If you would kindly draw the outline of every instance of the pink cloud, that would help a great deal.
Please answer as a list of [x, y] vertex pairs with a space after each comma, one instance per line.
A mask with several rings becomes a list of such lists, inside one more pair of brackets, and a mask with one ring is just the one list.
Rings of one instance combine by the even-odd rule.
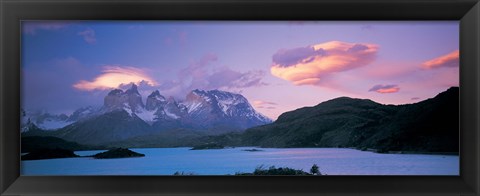
[[351, 43], [336, 41], [328, 42], [299, 48], [279, 50], [272, 58], [273, 63], [270, 70], [272, 75], [291, 82], [296, 85], [320, 85], [323, 78], [337, 72], [343, 72], [367, 65], [374, 61], [379, 47], [375, 44], [359, 43]]
[[399, 91], [401, 89], [397, 86], [399, 85], [376, 85], [369, 89], [369, 92], [373, 92], [372, 91], [379, 93], [395, 93]]
[[133, 67], [111, 66], [105, 66], [102, 72], [104, 72], [98, 76], [92, 81], [81, 80], [72, 86], [77, 89], [86, 91], [99, 90], [104, 90], [109, 89], [118, 88], [123, 85], [133, 83], [140, 85], [141, 84], [147, 84], [151, 86], [157, 85], [157, 82], [148, 75], [145, 70]]
[[425, 62], [422, 65], [423, 68], [430, 69], [445, 67], [458, 67], [459, 65], [459, 50], [456, 50], [450, 53], [433, 59]]
[[96, 39], [95, 32], [93, 29], [89, 28], [84, 31], [78, 32], [78, 35], [82, 36], [87, 43], [90, 44], [94, 44], [96, 43]]
[[22, 30], [25, 34], [31, 35], [35, 35], [36, 34], [38, 30], [47, 30], [51, 31], [58, 30], [68, 27], [67, 26], [71, 24], [66, 22], [50, 21], [52, 22], [44, 21], [28, 21], [23, 23]]
[[258, 100], [256, 100], [251, 103], [253, 103], [253, 107], [257, 109], [257, 110], [262, 109], [266, 111], [271, 111], [277, 109], [278, 105], [277, 103], [266, 101]]
[[255, 100], [254, 102], [253, 100], [253, 104], [255, 108], [274, 109], [276, 109], [276, 106], [279, 104], [272, 102], [259, 100]]

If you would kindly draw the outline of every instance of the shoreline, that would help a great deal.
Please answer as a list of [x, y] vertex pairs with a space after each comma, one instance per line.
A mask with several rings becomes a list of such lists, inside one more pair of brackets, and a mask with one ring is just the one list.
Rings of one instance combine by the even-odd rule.
[[417, 154], [434, 155], [459, 155], [459, 152], [438, 152], [420, 151], [389, 151], [383, 152], [380, 150], [376, 149], [368, 148], [365, 150], [358, 149], [353, 147], [352, 147], [348, 149], [354, 149], [364, 151], [372, 152], [382, 154]]
[[[287, 147], [282, 148], [276, 147], [270, 147], [248, 146], [225, 146], [224, 148], [218, 149], [197, 149], [200, 150], [219, 150], [223, 149], [242, 148], [254, 148], [265, 149], [269, 148], [276, 149], [284, 149], [305, 148], [330, 148], [347, 149], [351, 149], [361, 151], [371, 152], [381, 154], [410, 154], [429, 155], [444, 155], [459, 156], [459, 152], [439, 152], [417, 151], [390, 151], [382, 152], [378, 149], [368, 148], [364, 150], [353, 147], [291, 147], [293, 148]], [[190, 146], [184, 146], [182, 147], [131, 147], [133, 148], [127, 147], [130, 149], [134, 149], [155, 148], [193, 148]], [[91, 150], [77, 150], [80, 151], [93, 151]], [[106, 150], [108, 149], [103, 149]]]

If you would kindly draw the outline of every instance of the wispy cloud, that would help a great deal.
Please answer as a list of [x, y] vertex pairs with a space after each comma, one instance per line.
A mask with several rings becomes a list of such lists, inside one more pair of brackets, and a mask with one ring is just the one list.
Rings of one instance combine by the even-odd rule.
[[214, 72], [210, 75], [209, 75], [207, 79], [208, 83], [208, 87], [213, 89], [220, 88], [230, 89], [235, 88], [246, 88], [248, 87], [264, 85], [261, 81], [265, 74], [264, 72], [259, 70], [244, 72], [240, 72], [232, 70], [228, 67], [224, 67], [219, 70]]
[[30, 35], [36, 35], [37, 31], [41, 30], [52, 31], [63, 29], [70, 25], [72, 23], [67, 22], [51, 21], [27, 21], [22, 23], [22, 29], [23, 33]]
[[103, 90], [117, 88], [123, 85], [131, 83], [140, 84], [140, 83], [147, 84], [151, 86], [157, 85], [157, 82], [151, 77], [147, 74], [145, 70], [138, 68], [126, 66], [120, 66], [117, 65], [113, 66], [105, 66], [101, 74], [91, 81], [82, 80], [74, 84], [73, 87], [77, 89], [86, 91], [99, 90]]
[[96, 43], [96, 39], [95, 32], [93, 29], [89, 28], [83, 31], [79, 32], [78, 31], [78, 35], [82, 36], [86, 43], [87, 42], [89, 44], [94, 44]]
[[182, 96], [192, 90], [197, 89], [211, 90], [212, 89], [228, 90], [234, 92], [240, 92], [244, 89], [250, 87], [266, 85], [262, 80], [266, 74], [264, 71], [258, 70], [254, 70], [243, 72], [233, 70], [226, 66], [217, 67], [213, 65], [218, 61], [218, 57], [214, 54], [206, 54], [200, 59], [192, 63], [178, 72], [178, 80], [172, 81], [165, 81], [160, 85], [160, 89], [172, 95]]
[[397, 85], [383, 85], [379, 84], [374, 86], [370, 89], [369, 88], [369, 92], [386, 93], [395, 93], [399, 91], [400, 89], [401, 88]]
[[259, 100], [255, 100], [254, 102], [253, 100], [253, 104], [255, 108], [274, 109], [276, 109], [276, 106], [279, 104], [272, 102]]
[[422, 65], [422, 67], [428, 69], [432, 69], [446, 67], [458, 67], [459, 65], [459, 50], [456, 50], [448, 54], [444, 55], [441, 56], [425, 62]]
[[420, 100], [420, 98], [418, 97], [412, 97], [411, 100]]
[[359, 43], [350, 43], [337, 41], [328, 42], [309, 46], [290, 49], [283, 49], [274, 54], [272, 58], [273, 63], [270, 70], [273, 76], [275, 76], [291, 82], [296, 85], [321, 85], [321, 79], [333, 73], [346, 71], [364, 66], [374, 61], [379, 47], [375, 44]]

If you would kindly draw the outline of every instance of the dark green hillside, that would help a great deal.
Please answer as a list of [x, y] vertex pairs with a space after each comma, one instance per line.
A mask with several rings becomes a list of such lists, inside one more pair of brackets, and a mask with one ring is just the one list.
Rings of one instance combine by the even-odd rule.
[[21, 160], [33, 160], [48, 159], [61, 158], [65, 158], [80, 157], [74, 153], [74, 152], [70, 150], [60, 149], [39, 149], [34, 151], [33, 151], [25, 155], [21, 156]]
[[103, 145], [110, 142], [123, 140], [125, 139], [142, 135], [147, 135], [151, 133], [150, 126], [136, 116], [132, 117], [127, 112], [122, 110], [123, 111], [114, 111], [102, 115], [72, 124], [57, 131], [55, 131], [54, 136], [70, 141], [74, 141], [79, 143], [91, 145]]
[[192, 146], [200, 144], [199, 142], [199, 138], [204, 137], [203, 133], [192, 130], [186, 129], [175, 129], [171, 130], [161, 131], [160, 132], [148, 135], [139, 136], [130, 138], [124, 140], [106, 143], [107, 146], [112, 147], [137, 148], [150, 148], [173, 147], [177, 147]]
[[[374, 146], [380, 149], [395, 151], [403, 150], [404, 151], [415, 151], [419, 150], [435, 152], [458, 152], [459, 140], [459, 87], [449, 89], [445, 92], [441, 93], [434, 98], [430, 99], [414, 104], [399, 106], [399, 113], [394, 117], [390, 123], [384, 125], [381, 132], [377, 133], [372, 139], [363, 145]], [[386, 130], [395, 130], [390, 132]]]
[[256, 145], [274, 147], [328, 147], [347, 146], [365, 138], [353, 137], [349, 136], [357, 130], [362, 130], [363, 135], [370, 135], [369, 133], [376, 132], [375, 126], [384, 121], [388, 120], [389, 116], [396, 114], [394, 106], [385, 106], [369, 100], [355, 99], [343, 97], [324, 102], [316, 106], [304, 108], [282, 114], [274, 123], [267, 125], [250, 129], [246, 131], [242, 138], [244, 145]]
[[21, 152], [23, 153], [35, 151], [41, 149], [63, 149], [73, 151], [86, 150], [90, 150], [101, 149], [101, 147], [98, 147], [83, 145], [73, 142], [66, 141], [62, 139], [54, 137], [46, 136], [31, 136], [27, 137], [22, 137], [21, 140]]
[[458, 152], [458, 147], [459, 87], [453, 87], [433, 98], [414, 104], [396, 106], [379, 104], [370, 100], [358, 99], [343, 97], [324, 102], [316, 106], [303, 108], [282, 114], [274, 123], [249, 129], [241, 136], [242, 145], [249, 146], [278, 147], [344, 147], [373, 148], [382, 151], [417, 151], [440, 152]]

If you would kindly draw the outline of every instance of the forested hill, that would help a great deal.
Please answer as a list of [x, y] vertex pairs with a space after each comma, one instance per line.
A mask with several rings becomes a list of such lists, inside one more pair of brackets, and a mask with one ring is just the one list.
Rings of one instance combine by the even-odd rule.
[[439, 94], [433, 98], [413, 104], [401, 105], [384, 105], [365, 99], [357, 99], [342, 97], [323, 102], [313, 107], [307, 107], [284, 113], [273, 123], [248, 129], [241, 137], [241, 145], [250, 146], [275, 147], [343, 147], [372, 148], [381, 151], [416, 151], [439, 152], [458, 152], [459, 140], [459, 87], [451, 87], [446, 91]]

